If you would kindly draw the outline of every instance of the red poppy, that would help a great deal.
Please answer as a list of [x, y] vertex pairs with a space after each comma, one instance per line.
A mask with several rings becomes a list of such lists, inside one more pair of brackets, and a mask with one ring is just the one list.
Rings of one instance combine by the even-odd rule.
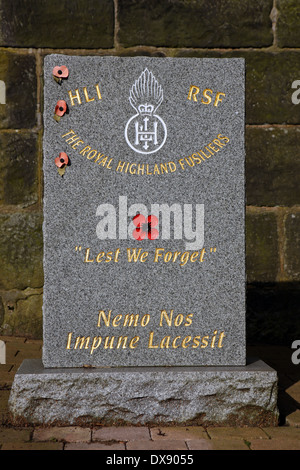
[[69, 72], [67, 67], [63, 65], [64, 66], [58, 66], [54, 67], [52, 72], [55, 77], [60, 78], [67, 78], [69, 74]]
[[55, 110], [55, 114], [61, 117], [62, 116], [66, 113], [67, 109], [67, 105], [65, 101], [63, 100], [59, 100], [56, 105]]
[[61, 152], [57, 158], [55, 159], [55, 163], [58, 168], [62, 168], [64, 166], [68, 164], [69, 160], [69, 159], [66, 153], [62, 152]]
[[146, 221], [146, 219], [142, 214], [138, 214], [133, 218], [133, 222], [136, 227], [133, 232], [133, 237], [137, 240], [143, 240], [147, 235], [148, 239], [153, 240], [157, 238], [159, 234], [158, 230], [155, 228], [158, 224], [158, 219], [157, 217], [153, 215], [149, 215]]

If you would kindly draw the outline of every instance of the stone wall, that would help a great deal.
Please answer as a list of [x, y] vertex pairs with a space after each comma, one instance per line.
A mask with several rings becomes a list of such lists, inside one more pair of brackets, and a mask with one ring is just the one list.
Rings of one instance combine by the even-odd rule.
[[[300, 106], [292, 102], [293, 82], [300, 79], [300, 3], [296, 0], [88, 0], [0, 0], [0, 78], [5, 84], [5, 104], [0, 105], [0, 334], [15, 334], [42, 338], [42, 290], [43, 286], [42, 201], [43, 194], [42, 147], [43, 58], [51, 52], [75, 55], [102, 55], [171, 57], [244, 57], [246, 61], [246, 186], [247, 205], [246, 238], [248, 292], [247, 311], [248, 340], [291, 344], [291, 340], [300, 338], [299, 314], [300, 248], [300, 157], [299, 153], [300, 133]], [[3, 103], [3, 83], [1, 90]]]

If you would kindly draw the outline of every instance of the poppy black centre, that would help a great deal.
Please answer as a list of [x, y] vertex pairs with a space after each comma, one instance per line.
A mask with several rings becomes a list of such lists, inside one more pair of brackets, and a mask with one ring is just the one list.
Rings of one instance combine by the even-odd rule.
[[151, 232], [151, 223], [149, 222], [142, 224], [142, 231], [147, 233]]
[[62, 71], [60, 70], [58, 70], [58, 74], [61, 75], [62, 73]]
[[63, 111], [63, 107], [62, 106], [58, 108], [60, 109], [58, 110]]
[[63, 158], [61, 158], [60, 161], [62, 163], [64, 163], [65, 162]]

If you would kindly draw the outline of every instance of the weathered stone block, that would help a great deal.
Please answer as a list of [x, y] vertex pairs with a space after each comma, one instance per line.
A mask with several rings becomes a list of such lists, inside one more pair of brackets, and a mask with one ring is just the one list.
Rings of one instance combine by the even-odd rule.
[[278, 124], [300, 124], [300, 119], [299, 106], [292, 103], [292, 95], [296, 89], [292, 89], [292, 84], [297, 78], [300, 65], [300, 53], [296, 51], [268, 52], [258, 51], [233, 51], [229, 52], [211, 51], [183, 50], [175, 54], [179, 57], [241, 57], [245, 58], [246, 64], [246, 124], [263, 124], [267, 123]]
[[0, 289], [23, 289], [27, 287], [41, 287], [43, 284], [43, 272], [42, 261], [43, 257], [42, 222], [42, 218], [40, 214], [36, 213], [15, 213], [11, 215], [0, 215], [0, 255], [1, 261], [0, 284]]
[[7, 308], [2, 329], [5, 334], [20, 336], [24, 336], [42, 339], [42, 304], [43, 302], [42, 293], [38, 292], [34, 292], [29, 295], [17, 300], [13, 308]]
[[159, 367], [87, 368], [49, 369], [43, 368], [41, 359], [25, 360], [15, 376], [9, 401], [10, 410], [14, 420], [20, 418], [30, 423], [70, 425], [96, 422], [105, 425], [127, 424], [138, 425], [168, 425], [172, 424], [183, 425], [191, 424], [200, 425], [276, 425], [278, 420], [277, 401], [277, 372], [260, 360], [250, 360], [246, 366], [228, 367]]
[[209, 2], [202, 0], [191, 1], [179, 0], [168, 1], [154, 0], [150, 2], [146, 0], [118, 0], [119, 40], [123, 46], [150, 45], [173, 47], [255, 47], [271, 45], [273, 39], [271, 27], [271, 21], [269, 17], [272, 7], [272, 0], [261, 0], [254, 2], [244, 0], [237, 2], [232, 0], [224, 2], [220, 0]]
[[300, 129], [296, 128], [247, 128], [246, 133], [246, 181], [247, 205], [266, 206], [291, 206], [300, 203], [300, 189], [299, 180], [300, 164], [299, 159], [295, 158], [295, 150], [299, 146], [300, 133]]
[[38, 202], [38, 158], [37, 135], [32, 133], [27, 133], [5, 132], [0, 132], [0, 205], [19, 205], [25, 207]]
[[246, 217], [246, 262], [247, 282], [275, 282], [279, 267], [279, 262], [276, 214], [269, 212], [265, 212], [263, 213], [248, 213]]
[[277, 0], [276, 5], [279, 13], [277, 23], [277, 39], [279, 47], [299, 47], [300, 45], [299, 25], [300, 21], [300, 5], [298, 0]]
[[0, 37], [0, 45], [7, 46], [30, 47], [75, 48], [108, 48], [113, 47], [114, 31], [114, 7], [113, 0], [92, 0], [88, 2], [81, 0], [75, 0], [71, 2], [67, 0], [26, 0], [16, 0], [12, 2], [8, 0], [1, 0], [0, 5], [1, 28]]
[[287, 216], [285, 223], [285, 233], [286, 237], [285, 254], [285, 269], [291, 280], [296, 281], [300, 281], [300, 213], [293, 212]]
[[0, 129], [15, 128], [13, 129], [28, 128], [33, 128], [36, 124], [36, 108], [37, 96], [36, 61], [34, 56], [30, 54], [21, 54], [0, 50], [0, 78], [5, 84], [6, 104], [0, 105]]

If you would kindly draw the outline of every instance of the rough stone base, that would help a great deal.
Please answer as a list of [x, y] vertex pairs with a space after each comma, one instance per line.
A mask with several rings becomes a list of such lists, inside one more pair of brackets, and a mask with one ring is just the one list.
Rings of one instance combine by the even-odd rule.
[[43, 369], [42, 360], [24, 360], [15, 376], [9, 400], [10, 411], [14, 422], [25, 422], [33, 424], [80, 425], [90, 424], [115, 425], [121, 424], [142, 425], [229, 425], [270, 426], [278, 424], [277, 396], [277, 373], [262, 361], [255, 359], [249, 360], [245, 367], [163, 367], [111, 368]]

